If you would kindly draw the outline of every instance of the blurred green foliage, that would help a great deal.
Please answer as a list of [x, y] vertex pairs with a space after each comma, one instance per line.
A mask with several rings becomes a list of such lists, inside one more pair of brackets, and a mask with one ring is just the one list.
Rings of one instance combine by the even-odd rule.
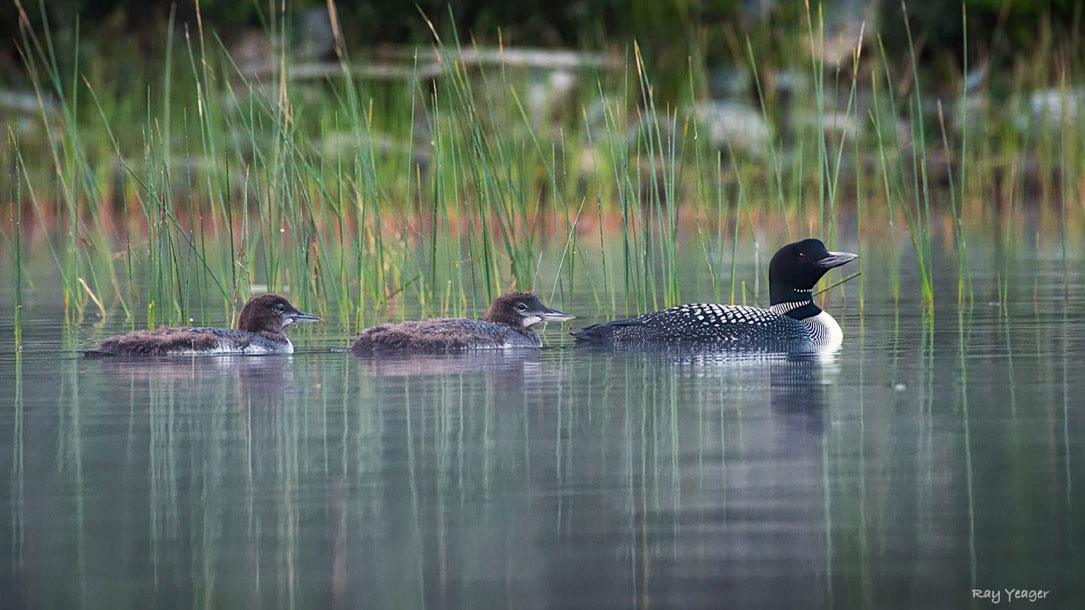
[[[1081, 34], [1084, 0], [964, 0], [963, 4], [968, 13], [969, 40], [984, 47], [983, 51], [1006, 54], [1024, 51], [1031, 53], [1043, 32], [1049, 32], [1053, 39], [1072, 40]], [[922, 54], [926, 58], [946, 53], [959, 53], [963, 43], [962, 18], [962, 2], [939, 0], [907, 0], [906, 5], [913, 29], [922, 39]], [[900, 23], [901, 2], [889, 0], [881, 2], [880, 22], [888, 24]], [[906, 48], [906, 35], [902, 27], [885, 27], [880, 31], [889, 48]]]
[[[454, 31], [489, 44], [497, 43], [498, 29], [506, 43], [521, 46], [555, 46], [598, 49], [611, 42], [623, 46], [636, 37], [650, 62], [663, 70], [683, 68], [690, 52], [703, 54], [712, 64], [737, 60], [735, 43], [750, 31], [770, 31], [785, 54], [805, 33], [803, 1], [795, 0], [471, 0], [338, 0], [335, 4], [348, 44], [356, 49], [384, 43], [406, 43], [430, 41], [431, 34], [419, 12], [424, 12], [443, 33]], [[179, 28], [196, 21], [196, 0], [0, 0], [0, 81], [19, 77], [22, 71], [17, 52], [18, 28], [17, 1], [22, 2], [35, 26], [39, 28], [43, 9], [55, 34], [62, 39], [73, 32], [78, 21], [84, 44], [121, 45], [125, 54], [133, 43], [141, 54], [152, 55], [162, 47], [163, 32], [172, 11]], [[1041, 32], [1057, 42], [1079, 40], [1084, 0], [963, 0], [968, 12], [971, 47], [996, 56], [1031, 51]], [[908, 0], [906, 5], [924, 62], [959, 53], [962, 46], [961, 3], [943, 0]], [[200, 0], [199, 5], [204, 24], [227, 40], [247, 28], [263, 28], [280, 13], [280, 0]], [[901, 19], [901, 3], [894, 0], [827, 0], [823, 4], [826, 18], [862, 20], [862, 7], [875, 7], [865, 15], [885, 25], [877, 29], [890, 53], [906, 51], [907, 45]], [[307, 10], [323, 11], [327, 0], [285, 0], [292, 29], [304, 37]]]

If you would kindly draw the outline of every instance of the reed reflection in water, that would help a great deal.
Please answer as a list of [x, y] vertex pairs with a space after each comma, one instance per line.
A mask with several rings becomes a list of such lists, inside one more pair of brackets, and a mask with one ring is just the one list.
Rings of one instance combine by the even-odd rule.
[[799, 358], [549, 349], [529, 353], [365, 359], [342, 353], [136, 361], [75, 358], [58, 324], [28, 317], [26, 353], [1, 352], [0, 387], [8, 406], [0, 412], [0, 467], [9, 477], [0, 511], [0, 588], [3, 608], [232, 607], [542, 608], [967, 606], [974, 588], [1046, 588], [1059, 608], [1082, 600], [1082, 539], [1074, 508], [1083, 505], [1077, 460], [1084, 437], [1077, 427], [1085, 381], [1075, 370], [1085, 348], [1078, 334], [1085, 310], [1053, 302], [936, 318], [871, 306], [865, 319], [843, 314], [847, 348], [827, 358]]

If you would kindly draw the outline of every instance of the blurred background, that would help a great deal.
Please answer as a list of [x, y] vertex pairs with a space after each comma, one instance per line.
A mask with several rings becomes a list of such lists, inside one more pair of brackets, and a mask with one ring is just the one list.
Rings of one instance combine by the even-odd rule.
[[[623, 235], [623, 279], [584, 271], [599, 304], [623, 302], [626, 312], [680, 300], [677, 261], [694, 256], [707, 264], [693, 288], [735, 300], [742, 290], [726, 258], [800, 233], [911, 245], [924, 303], [932, 304], [933, 243], [949, 249], [962, 280], [958, 298], [972, 300], [966, 233], [995, 234], [998, 253], [1022, 239], [1067, 251], [1067, 235], [1082, 229], [1082, 149], [1082, 1], [969, 0], [963, 3], [838, 0], [821, 3], [735, 1], [425, 2], [100, 2], [16, 0], [0, 7], [0, 113], [8, 125], [0, 189], [26, 209], [30, 242], [52, 239], [62, 283], [80, 313], [97, 299], [102, 309], [152, 301], [165, 320], [191, 317], [193, 304], [220, 297], [229, 311], [255, 286], [274, 289], [292, 282], [303, 306], [333, 304], [345, 324], [412, 292], [419, 302], [454, 310], [513, 285], [537, 285], [542, 277], [566, 293], [577, 278], [570, 265], [582, 251], [605, 256]], [[133, 233], [159, 246], [132, 249]], [[231, 210], [251, 210], [250, 220], [239, 224]], [[566, 242], [551, 258], [537, 248]], [[756, 301], [763, 278], [748, 278]], [[164, 225], [154, 218], [166, 208], [173, 219]]]
[[[770, 0], [600, 0], [496, 2], [482, 0], [422, 1], [415, 3], [389, 1], [335, 2], [347, 45], [358, 50], [383, 44], [430, 43], [432, 36], [419, 14], [424, 13], [442, 32], [451, 27], [484, 43], [496, 43], [499, 28], [510, 45], [593, 50], [625, 45], [634, 38], [662, 64], [683, 67], [691, 45], [702, 47], [705, 58], [714, 64], [745, 63], [741, 52], [728, 46], [727, 37], [766, 36], [786, 47], [787, 40], [805, 32], [805, 3]], [[968, 11], [973, 53], [994, 59], [998, 65], [1012, 65], [1016, 53], [1034, 51], [1041, 35], [1070, 42], [1081, 35], [1081, 3], [1074, 0], [967, 0], [960, 2], [913, 0], [906, 2], [924, 62], [932, 67], [943, 61], [959, 66], [963, 40], [962, 7]], [[176, 24], [194, 22], [197, 3], [189, 1], [88, 0], [51, 0], [45, 3], [45, 14], [58, 32], [69, 32], [81, 21], [85, 39], [96, 46], [147, 53], [162, 52], [163, 33], [173, 13]], [[907, 43], [901, 23], [901, 3], [888, 0], [833, 0], [821, 3], [825, 22], [834, 29], [855, 28], [865, 21], [869, 35], [881, 34], [889, 53], [907, 53]], [[279, 9], [278, 2], [207, 0], [198, 4], [206, 25], [231, 42], [259, 33]], [[326, 2], [319, 0], [288, 1], [292, 15], [291, 33], [302, 46], [301, 51], [316, 55], [331, 54], [333, 43]], [[9, 78], [21, 70], [12, 45], [19, 35], [16, 5], [10, 1], [0, 8], [0, 34]], [[31, 22], [41, 24], [36, 2], [26, 0]]]

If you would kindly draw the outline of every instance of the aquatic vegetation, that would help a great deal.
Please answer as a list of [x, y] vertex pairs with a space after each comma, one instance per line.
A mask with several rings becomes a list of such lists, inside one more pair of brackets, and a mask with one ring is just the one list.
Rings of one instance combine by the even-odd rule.
[[[254, 291], [286, 291], [292, 301], [346, 327], [405, 314], [408, 306], [428, 314], [477, 316], [495, 296], [510, 289], [539, 291], [547, 301], [564, 308], [574, 292], [588, 291], [601, 312], [630, 316], [694, 298], [765, 305], [767, 297], [765, 249], [812, 234], [863, 253], [864, 243], [910, 243], [919, 278], [917, 298], [932, 307], [936, 266], [955, 264], [959, 306], [972, 305], [967, 234], [996, 228], [1003, 241], [1063, 250], [1083, 230], [1081, 157], [1085, 122], [1069, 120], [1081, 104], [1080, 53], [1040, 36], [1036, 58], [1023, 61], [1008, 93], [970, 72], [968, 40], [953, 88], [928, 88], [905, 10], [898, 25], [910, 40], [908, 57], [891, 57], [878, 35], [861, 29], [842, 62], [827, 58], [830, 35], [819, 5], [806, 5], [796, 40], [772, 41], [756, 32], [734, 45], [735, 65], [750, 77], [743, 94], [713, 102], [701, 40], [691, 40], [687, 75], [660, 74], [635, 40], [620, 53], [557, 55], [471, 41], [431, 25], [434, 45], [397, 51], [401, 69], [382, 71], [353, 59], [335, 27], [335, 61], [318, 67], [294, 65], [286, 14], [269, 14], [267, 66], [250, 67], [201, 22], [169, 25], [160, 60], [143, 74], [122, 74], [82, 43], [78, 26], [60, 45], [46, 22], [36, 29], [22, 12], [20, 50], [39, 111], [29, 130], [7, 134], [0, 156], [13, 170], [0, 177], [0, 192], [12, 194], [9, 247], [20, 270], [29, 254], [51, 253], [71, 321], [120, 313], [135, 327], [229, 315]], [[889, 266], [898, 299], [912, 297], [900, 285], [902, 251]], [[753, 260], [756, 273], [740, 278], [737, 263]], [[847, 287], [831, 276], [826, 300]]]

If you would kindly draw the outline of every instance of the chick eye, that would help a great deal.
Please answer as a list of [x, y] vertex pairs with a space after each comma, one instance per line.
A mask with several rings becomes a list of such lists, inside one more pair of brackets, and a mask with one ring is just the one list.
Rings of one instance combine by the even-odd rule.
[[806, 254], [803, 252], [799, 252], [798, 255], [798, 259], [802, 260], [806, 258]]
[[527, 310], [527, 305], [521, 302], [516, 304], [516, 308], [517, 310], [522, 312]]
[[278, 303], [275, 307], [276, 311], [281, 312], [285, 311], [285, 307], [282, 303]]

